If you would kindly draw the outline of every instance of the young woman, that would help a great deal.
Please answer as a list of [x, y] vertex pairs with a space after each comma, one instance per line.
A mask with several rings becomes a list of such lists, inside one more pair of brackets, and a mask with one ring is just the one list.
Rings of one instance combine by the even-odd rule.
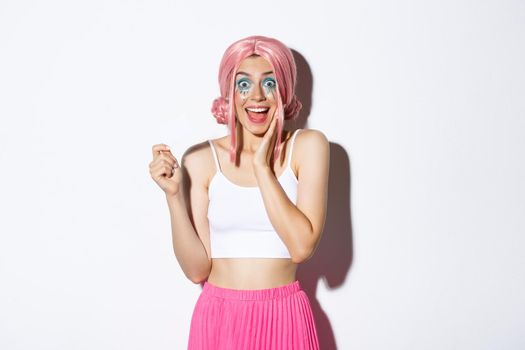
[[195, 306], [191, 321], [188, 350], [287, 349], [301, 350], [319, 349], [317, 331], [309, 300], [295, 276], [298, 265], [311, 257], [321, 237], [326, 214], [329, 160], [329, 142], [322, 132], [313, 129], [283, 130], [284, 120], [296, 118], [301, 106], [295, 95], [296, 66], [290, 49], [278, 40], [262, 36], [252, 36], [237, 41], [228, 47], [222, 58], [219, 71], [220, 97], [213, 102], [212, 112], [218, 123], [227, 124], [229, 135], [194, 145], [184, 153], [180, 164], [165, 144], [153, 145], [153, 160], [150, 164], [150, 175], [165, 193], [170, 213], [174, 253], [185, 275], [194, 283], [203, 283], [203, 289]]

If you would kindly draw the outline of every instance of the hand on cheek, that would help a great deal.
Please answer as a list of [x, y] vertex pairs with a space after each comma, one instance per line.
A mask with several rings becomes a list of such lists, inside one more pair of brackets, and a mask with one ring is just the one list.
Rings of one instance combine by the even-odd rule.
[[263, 167], [270, 166], [270, 162], [275, 145], [276, 141], [276, 129], [277, 119], [274, 114], [270, 123], [269, 127], [264, 136], [255, 154], [253, 159], [253, 163], [254, 167]]

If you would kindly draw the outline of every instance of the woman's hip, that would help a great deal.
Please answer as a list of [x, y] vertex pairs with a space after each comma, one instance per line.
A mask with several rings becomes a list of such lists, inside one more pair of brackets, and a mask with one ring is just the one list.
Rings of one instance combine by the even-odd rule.
[[299, 349], [311, 350], [319, 348], [316, 328], [314, 318], [309, 300], [306, 294], [302, 289], [298, 280], [288, 284], [273, 288], [250, 290], [243, 290], [224, 288], [206, 282], [195, 306], [191, 321], [188, 348], [192, 350], [197, 349], [226, 349], [230, 350], [241, 349]]

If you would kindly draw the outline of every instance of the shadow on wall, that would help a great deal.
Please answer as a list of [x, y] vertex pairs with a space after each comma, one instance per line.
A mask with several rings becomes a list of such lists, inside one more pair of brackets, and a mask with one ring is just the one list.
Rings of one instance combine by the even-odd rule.
[[[352, 263], [353, 258], [352, 227], [350, 205], [350, 165], [349, 158], [345, 150], [339, 145], [330, 143], [330, 166], [327, 215], [323, 234], [315, 253], [309, 260], [299, 265], [297, 272], [297, 278], [310, 300], [314, 314], [321, 350], [333, 350], [337, 349], [335, 338], [331, 323], [316, 297], [318, 280], [322, 278], [329, 287], [333, 289], [343, 285]], [[297, 120], [289, 123], [287, 129], [307, 128], [307, 117], [311, 114], [313, 78], [310, 68], [303, 56], [296, 51], [292, 50], [297, 66], [297, 74], [296, 95], [303, 105], [303, 107]], [[338, 312], [345, 313], [350, 311], [343, 308]]]

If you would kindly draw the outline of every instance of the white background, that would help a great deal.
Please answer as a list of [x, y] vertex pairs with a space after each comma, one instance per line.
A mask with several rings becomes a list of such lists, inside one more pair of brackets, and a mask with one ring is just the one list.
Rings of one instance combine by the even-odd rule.
[[219, 95], [217, 75], [222, 52], [235, 40], [254, 34], [276, 37], [294, 50], [299, 68], [298, 95], [305, 105], [298, 127], [322, 130], [331, 142], [330, 204], [325, 233], [315, 256], [301, 267], [298, 276], [312, 301], [323, 349], [397, 350], [416, 349], [525, 349], [525, 260], [523, 252], [525, 241], [525, 3], [521, 1], [379, 1], [265, 2], [83, 1], [0, 1], [0, 349], [185, 349], [191, 314], [201, 288], [185, 278], [172, 251], [168, 209], [163, 194], [148, 174], [152, 144], [164, 142], [171, 145], [177, 158], [192, 144], [227, 134], [224, 126], [216, 124], [210, 112], [212, 100]]

